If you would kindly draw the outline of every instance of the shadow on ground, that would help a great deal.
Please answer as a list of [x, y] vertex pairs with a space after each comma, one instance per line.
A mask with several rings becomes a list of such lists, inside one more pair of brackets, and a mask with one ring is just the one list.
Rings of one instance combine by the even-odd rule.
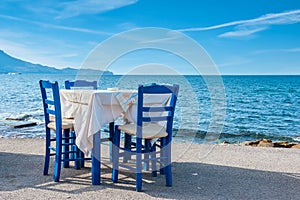
[[161, 174], [156, 177], [151, 177], [149, 173], [143, 174], [143, 193], [138, 193], [135, 192], [134, 174], [127, 172], [121, 172], [121, 177], [119, 183], [115, 184], [111, 183], [111, 169], [107, 166], [102, 166], [102, 170], [101, 179], [102, 183], [99, 187], [91, 185], [91, 173], [90, 163], [87, 163], [87, 167], [80, 170], [76, 170], [72, 168], [62, 168], [61, 181], [58, 183], [54, 183], [52, 177], [54, 168], [50, 168], [50, 175], [46, 176], [42, 175], [43, 163], [44, 156], [38, 155], [33, 155], [9, 153], [0, 152], [0, 192], [14, 192], [20, 190], [29, 188], [38, 191], [42, 190], [43, 193], [52, 192], [58, 192], [66, 195], [83, 194], [84, 192], [87, 197], [89, 193], [96, 193], [100, 195], [107, 190], [113, 195], [119, 195], [122, 191], [131, 192], [137, 198], [142, 194], [155, 198], [188, 199], [296, 199], [300, 197], [300, 174], [291, 174], [275, 172], [271, 172], [208, 164], [188, 162], [177, 162], [173, 163], [173, 187], [165, 187], [165, 178]]

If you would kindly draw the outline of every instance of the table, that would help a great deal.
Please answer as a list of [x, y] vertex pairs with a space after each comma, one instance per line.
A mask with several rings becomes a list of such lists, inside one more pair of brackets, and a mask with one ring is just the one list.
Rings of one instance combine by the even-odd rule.
[[[115, 121], [122, 113], [128, 121], [135, 122], [136, 112], [137, 90], [119, 90], [115, 91], [107, 90], [69, 90], [61, 89], [60, 92], [62, 112], [62, 116], [66, 118], [74, 118], [74, 128], [76, 135], [76, 145], [86, 154], [92, 151], [92, 184], [96, 185], [100, 184], [100, 140], [101, 138], [100, 131], [103, 125]], [[170, 99], [170, 95], [166, 94], [159, 95], [148, 95], [144, 97], [144, 104], [155, 105], [164, 105], [168, 103]]]

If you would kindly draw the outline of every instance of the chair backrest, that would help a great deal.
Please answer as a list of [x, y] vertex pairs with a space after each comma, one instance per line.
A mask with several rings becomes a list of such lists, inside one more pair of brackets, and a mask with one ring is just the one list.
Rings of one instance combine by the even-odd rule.
[[89, 87], [95, 90], [97, 89], [97, 81], [93, 81], [79, 80], [72, 81], [66, 80], [65, 83], [65, 89], [78, 88], [85, 88]]
[[[166, 131], [172, 138], [172, 133], [173, 121], [175, 109], [179, 87], [179, 86], [174, 84], [173, 86], [169, 85], [161, 85], [153, 84], [149, 86], [145, 86], [141, 85], [138, 88], [138, 96], [137, 119], [137, 137], [141, 137], [140, 133], [141, 134], [143, 122], [147, 122], [156, 123], [164, 121], [167, 122], [166, 127]], [[167, 94], [171, 95], [168, 105], [160, 106], [161, 107], [155, 106], [145, 106], [144, 103], [144, 94], [154, 95], [157, 94]], [[151, 116], [151, 113], [156, 113], [159, 112], [159, 116], [155, 115]]]
[[55, 117], [56, 129], [57, 130], [61, 132], [62, 126], [61, 107], [59, 89], [58, 81], [53, 83], [49, 81], [44, 80], [40, 80], [39, 82], [42, 96], [45, 119], [45, 121], [46, 127], [50, 120], [50, 115], [52, 115]]

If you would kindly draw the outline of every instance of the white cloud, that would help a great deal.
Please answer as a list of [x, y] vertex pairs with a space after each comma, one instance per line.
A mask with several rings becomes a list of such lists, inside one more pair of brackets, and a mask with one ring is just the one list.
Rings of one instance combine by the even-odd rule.
[[259, 27], [261, 28], [251, 29], [247, 29], [228, 32], [224, 33], [218, 36], [221, 37], [239, 37], [248, 36], [253, 34], [257, 32], [263, 31], [264, 30], [268, 28], [265, 27]]
[[47, 27], [50, 28], [63, 30], [79, 32], [92, 34], [103, 35], [109, 35], [114, 34], [112, 33], [101, 31], [94, 30], [82, 28], [75, 27], [63, 26], [50, 24], [44, 23], [34, 22], [37, 24], [41, 26]]
[[118, 24], [118, 28], [122, 30], [126, 30], [124, 31], [128, 30], [136, 28], [137, 28], [139, 27], [135, 24], [130, 22], [126, 22], [124, 23]]
[[6, 28], [2, 28], [4, 29], [1, 29], [0, 36], [0, 38], [23, 38], [28, 36], [29, 34], [27, 33], [14, 31]]
[[77, 16], [83, 14], [91, 14], [100, 13], [116, 9], [133, 4], [134, 4], [139, 0], [113, 0], [109, 1], [89, 0], [76, 0], [78, 1], [65, 2], [60, 5], [64, 8], [57, 18], [67, 18]]
[[[43, 46], [39, 46], [36, 44], [32, 44], [29, 48], [28, 44], [19, 42], [15, 42], [10, 40], [2, 39], [0, 37], [0, 48], [9, 55], [22, 60], [36, 64], [40, 64], [52, 67], [61, 68], [67, 67], [71, 67], [78, 68], [80, 65], [81, 61], [74, 60], [70, 62], [68, 58], [80, 57], [77, 53], [65, 53], [66, 51], [65, 49], [61, 49], [61, 48], [58, 49], [54, 47], [48, 48], [46, 51]], [[84, 55], [80, 55], [82, 60], [84, 59]], [[61, 41], [60, 44], [62, 44]]]
[[300, 48], [287, 48], [283, 49], [268, 49], [258, 50], [252, 53], [255, 54], [259, 54], [270, 53], [275, 52], [273, 53], [278, 52], [283, 52], [294, 53], [298, 53], [300, 52]]
[[290, 49], [285, 49], [286, 52], [300, 52], [300, 48], [292, 48]]
[[37, 21], [24, 19], [22, 18], [15, 17], [6, 15], [1, 15], [0, 13], [0, 18], [6, 19], [23, 22], [40, 26], [42, 27], [54, 29], [71, 31], [78, 32], [93, 34], [100, 35], [112, 35], [113, 33], [88, 29], [83, 28], [66, 26], [58, 25], [51, 24]]
[[223, 28], [228, 27], [234, 27], [234, 30], [232, 31], [221, 34], [219, 37], [239, 37], [248, 36], [255, 33], [268, 29], [271, 25], [276, 25], [295, 24], [300, 22], [300, 10], [292, 10], [294, 11], [290, 11], [279, 13], [272, 13], [260, 16], [260, 17], [247, 20], [240, 20], [212, 26], [207, 27], [189, 28], [177, 30], [180, 31], [184, 32], [197, 31], [204, 31]]
[[184, 39], [184, 36], [175, 32], [171, 31], [170, 31], [165, 35], [157, 35], [157, 38], [155, 39], [150, 40], [146, 39], [140, 43], [146, 43], [144, 44], [153, 43], [178, 43], [176, 44], [182, 43], [182, 39]]

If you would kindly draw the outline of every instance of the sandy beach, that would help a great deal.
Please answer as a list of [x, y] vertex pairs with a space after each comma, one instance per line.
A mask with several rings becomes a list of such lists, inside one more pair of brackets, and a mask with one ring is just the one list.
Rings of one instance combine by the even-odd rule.
[[[62, 168], [61, 182], [57, 183], [52, 182], [53, 164], [50, 169], [50, 175], [46, 176], [42, 175], [44, 152], [44, 139], [28, 139], [0, 138], [0, 199], [300, 199], [300, 149], [255, 147], [232, 145], [216, 145], [173, 143], [172, 153], [173, 157], [173, 187], [165, 187], [165, 176], [151, 177], [149, 173], [143, 174], [143, 191], [138, 193], [135, 189], [134, 174], [123, 172], [119, 183], [114, 185], [111, 181], [111, 170], [110, 165], [102, 165], [101, 186], [91, 186], [91, 164], [87, 163], [85, 169], [77, 170], [70, 168]], [[104, 146], [102, 154], [107, 153]]]

